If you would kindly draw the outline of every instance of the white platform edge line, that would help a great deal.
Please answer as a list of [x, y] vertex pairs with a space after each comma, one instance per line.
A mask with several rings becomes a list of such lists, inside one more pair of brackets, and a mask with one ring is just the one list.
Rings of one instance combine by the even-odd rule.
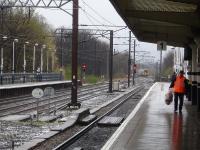
[[1, 90], [5, 89], [20, 88], [30, 87], [39, 86], [47, 85], [60, 84], [65, 83], [69, 83], [72, 81], [51, 81], [49, 82], [41, 82], [35, 83], [31, 82], [33, 83], [22, 84], [18, 84], [12, 85], [13, 84], [8, 85], [0, 86], [0, 89], [3, 89]]
[[147, 92], [144, 96], [136, 106], [129, 116], [125, 120], [122, 124], [114, 133], [106, 143], [101, 149], [102, 150], [109, 150], [119, 136], [124, 130], [127, 125], [129, 122], [135, 115], [139, 109], [146, 99], [150, 92], [158, 83], [156, 82]]

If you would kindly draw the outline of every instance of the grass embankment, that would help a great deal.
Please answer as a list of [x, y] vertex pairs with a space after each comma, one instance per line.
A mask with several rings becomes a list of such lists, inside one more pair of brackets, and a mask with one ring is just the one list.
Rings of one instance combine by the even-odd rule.
[[[90, 75], [86, 74], [85, 76], [85, 80], [84, 83], [90, 84], [94, 84], [102, 81], [104, 80], [99, 77], [94, 75]], [[65, 80], [71, 80], [71, 74], [72, 74], [71, 70], [71, 66], [67, 66], [64, 72], [64, 76]], [[78, 71], [78, 80], [82, 79], [81, 78], [81, 70], [79, 66]]]

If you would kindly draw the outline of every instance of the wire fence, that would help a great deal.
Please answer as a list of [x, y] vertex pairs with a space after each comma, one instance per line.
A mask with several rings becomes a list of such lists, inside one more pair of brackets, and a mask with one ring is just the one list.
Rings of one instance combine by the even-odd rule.
[[63, 78], [62, 74], [56, 73], [13, 73], [15, 74], [11, 73], [2, 73], [4, 74], [0, 74], [0, 85], [13, 84], [23, 83], [32, 82], [41, 82], [52, 81], [56, 81], [63, 80]]

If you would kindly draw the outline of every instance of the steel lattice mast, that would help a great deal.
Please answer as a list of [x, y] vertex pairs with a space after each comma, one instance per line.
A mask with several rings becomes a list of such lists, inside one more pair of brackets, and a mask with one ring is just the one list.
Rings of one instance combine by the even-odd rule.
[[3, 0], [0, 2], [0, 6], [1, 8], [4, 7], [30, 7], [45, 8], [60, 8], [62, 7], [71, 1], [73, 0]]

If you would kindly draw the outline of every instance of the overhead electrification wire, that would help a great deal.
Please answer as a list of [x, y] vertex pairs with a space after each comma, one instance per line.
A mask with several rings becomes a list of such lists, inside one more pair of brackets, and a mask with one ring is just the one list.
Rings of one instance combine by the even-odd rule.
[[90, 6], [83, 0], [82, 0], [83, 4], [84, 4], [94, 12], [101, 18], [107, 22], [112, 25], [114, 25], [114, 24], [102, 16], [94, 9]]
[[[86, 16], [90, 17], [97, 22], [103, 25], [101, 22], [91, 15], [85, 10], [82, 8], [81, 9], [85, 14]], [[91, 20], [91, 19], [90, 18], [90, 20]]]
[[[94, 24], [94, 22], [92, 21], [92, 19], [94, 20], [101, 24], [101, 22], [96, 19], [96, 18], [94, 18], [93, 16], [86, 12], [86, 10], [84, 10], [82, 7], [78, 6], [83, 12], [86, 16], [88, 18], [89, 22], [91, 22], [91, 24]], [[97, 27], [96, 26], [97, 30], [96, 30], [96, 34], [98, 32], [98, 29], [99, 31], [102, 31], [100, 28]], [[104, 33], [102, 33], [102, 36], [99, 37], [103, 37], [104, 35], [103, 35]], [[82, 43], [81, 41], [80, 43]], [[95, 38], [92, 38], [95, 39]], [[92, 19], [91, 19], [92, 18]], [[85, 42], [85, 41], [84, 42]]]
[[81, 24], [78, 26], [87, 26], [85, 27], [90, 26], [92, 26], [97, 27], [95, 26], [100, 27], [115, 27], [120, 28], [118, 27], [122, 28], [120, 27], [127, 27], [125, 26], [112, 25], [91, 25]]
[[[97, 15], [105, 21], [109, 23], [111, 25], [106, 25], [102, 23], [94, 17], [88, 13], [82, 8], [81, 8], [85, 14], [86, 12], [88, 16], [89, 15], [91, 18], [100, 23], [99, 27], [100, 26], [106, 27], [111, 26], [109, 27], [114, 26], [112, 27], [116, 26], [115, 27], [117, 26], [115, 25], [109, 21], [104, 17], [102, 16], [95, 10], [90, 6], [83, 0], [82, 1], [84, 5], [85, 5], [90, 9]], [[94, 23], [93, 26], [95, 26]]]
[[[93, 21], [93, 20], [99, 23], [100, 23], [101, 26], [106, 26], [104, 27], [108, 26], [102, 23], [100, 22], [102, 21], [100, 21], [87, 12], [85, 9], [82, 9], [84, 8], [79, 6], [81, 5], [77, 6], [81, 9], [93, 26], [95, 26], [94, 22]], [[106, 28], [107, 31], [104, 31], [104, 33], [102, 33], [102, 36], [94, 37], [90, 38], [93, 39], [97, 39], [103, 37], [109, 39], [109, 38], [104, 35], [108, 35], [109, 34], [108, 32], [107, 34], [108, 28]], [[113, 25], [114, 24], [110, 23], [109, 21], [100, 15], [96, 11], [95, 12], [93, 8], [92, 11], [96, 13], [96, 14], [102, 18], [104, 18], [104, 21], [105, 19], [107, 23], [108, 22]], [[116, 30], [112, 33], [116, 33], [115, 34], [122, 30], [126, 29], [128, 27], [125, 27], [118, 30]], [[85, 1], [83, 1], [83, 4], [90, 8], [91, 10], [91, 8], [87, 3], [86, 5]], [[101, 29], [96, 26], [97, 30], [99, 30], [100, 32]], [[85, 39], [83, 42], [86, 42]], [[91, 39], [86, 40], [88, 41]], [[81, 40], [80, 43], [82, 43], [82, 42]]]
[[[80, 43], [90, 41], [88, 40], [97, 39], [103, 37], [108, 39], [110, 38], [105, 36], [111, 34], [107, 32], [110, 30], [105, 30], [103, 31], [108, 31], [100, 36], [94, 37], [93, 37], [87, 40], [81, 41], [80, 42]], [[127, 28], [128, 27], [126, 27], [116, 30], [114, 30], [113, 33], [114, 33], [118, 32]]]
[[94, 25], [92, 26], [97, 26], [110, 27], [121, 27], [123, 26], [118, 26], [114, 24], [107, 19], [101, 15], [99, 14], [101, 13], [99, 13], [88, 4], [83, 0], [82, 1], [84, 5], [85, 5], [90, 9], [96, 14], [98, 15], [96, 16], [98, 16], [111, 25], [103, 25], [105, 24], [99, 25]]
[[[110, 24], [111, 24], [110, 28], [111, 27], [114, 26], [112, 27], [116, 26], [116, 25], [109, 21], [104, 17], [102, 16], [94, 9], [88, 4], [83, 0], [82, 0], [83, 4], [84, 4], [89, 8], [96, 14], [101, 18]], [[109, 25], [100, 25], [102, 26], [109, 27]], [[95, 26], [95, 25], [94, 24], [94, 26]], [[97, 26], [98, 26], [98, 25], [97, 24]]]

